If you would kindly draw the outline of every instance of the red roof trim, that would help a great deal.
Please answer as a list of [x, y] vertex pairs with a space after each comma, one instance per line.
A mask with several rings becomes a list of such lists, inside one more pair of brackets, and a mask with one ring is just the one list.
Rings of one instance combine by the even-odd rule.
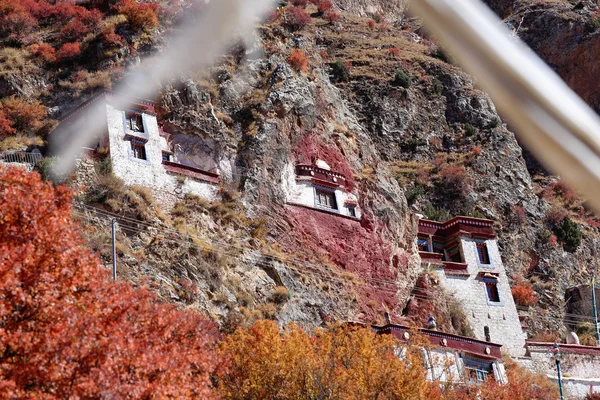
[[[442, 332], [419, 328], [419, 332], [429, 337], [432, 344], [440, 348], [447, 348], [460, 351], [464, 351], [486, 359], [495, 360], [501, 360], [501, 349], [502, 345], [490, 342], [487, 342], [476, 339]], [[409, 327], [398, 325], [386, 325], [381, 327], [373, 326], [372, 329], [379, 334], [392, 334], [399, 339], [404, 341], [403, 336], [403, 332], [410, 331]], [[445, 346], [441, 344], [441, 339], [446, 339], [447, 343]], [[489, 348], [491, 354], [486, 354], [485, 348]]]

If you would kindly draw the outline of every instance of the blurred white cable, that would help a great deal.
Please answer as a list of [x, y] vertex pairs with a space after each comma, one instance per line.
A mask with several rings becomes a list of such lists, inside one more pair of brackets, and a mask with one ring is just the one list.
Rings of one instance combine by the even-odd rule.
[[488, 92], [502, 113], [515, 127], [520, 138], [526, 145], [550, 170], [564, 178], [587, 198], [596, 211], [600, 213], [600, 117], [583, 101], [538, 57], [521, 42], [517, 42], [499, 18], [478, 0], [412, 0], [411, 9], [423, 19], [426, 26], [448, 47], [454, 58], [468, 72], [479, 78], [478, 84]]

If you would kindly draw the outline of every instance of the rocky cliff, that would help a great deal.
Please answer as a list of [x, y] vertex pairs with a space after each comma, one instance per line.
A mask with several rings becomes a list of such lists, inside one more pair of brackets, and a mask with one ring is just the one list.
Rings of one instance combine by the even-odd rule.
[[[446, 53], [422, 33], [417, 20], [403, 21], [404, 1], [339, 0], [336, 13], [321, 13], [311, 4], [307, 9], [312, 16], [306, 26], [292, 28], [287, 15], [260, 26], [254, 49], [239, 44], [215, 66], [191, 76], [177, 77], [156, 98], [161, 123], [184, 161], [205, 169], [217, 167], [223, 176], [222, 200], [212, 203], [193, 197], [182, 198], [176, 204], [154, 199], [142, 188], [123, 188], [112, 178], [103, 161], [83, 163], [76, 181], [87, 186], [79, 213], [93, 223], [84, 226], [91, 245], [109, 261], [107, 217], [115, 213], [125, 217], [119, 227], [120, 275], [138, 284], [147, 280], [163, 297], [196, 308], [229, 326], [243, 319], [271, 318], [314, 326], [333, 320], [381, 321], [386, 310], [396, 320], [408, 316], [421, 324], [426, 310], [437, 315], [441, 328], [465, 333], [458, 309], [448, 306], [452, 301], [420, 269], [416, 246], [416, 212], [437, 220], [460, 214], [495, 219], [504, 263], [515, 286], [532, 286], [537, 296], [528, 320], [533, 334], [565, 330], [564, 290], [587, 279], [585, 269], [596, 248], [598, 219], [585, 209], [585, 203], [556, 177], [549, 175], [521, 146], [486, 94], [477, 89], [475, 80], [456, 67]], [[489, 4], [595, 108], [599, 100], [592, 80], [595, 43], [594, 11], [588, 3], [501, 1]], [[359, 222], [286, 204], [296, 164], [320, 159], [349, 177], [349, 188], [357, 197], [364, 217]], [[56, 116], [91, 94], [61, 81], [67, 75], [29, 69], [26, 79], [21, 72], [2, 75], [2, 94], [37, 97], [54, 107]], [[118, 69], [136, 61], [134, 47], [124, 50], [95, 66], [94, 76], [108, 68], [117, 80]], [[144, 36], [138, 55], [160, 51], [160, 34]], [[420, 311], [414, 308], [414, 286], [427, 287], [428, 298], [418, 299]]]

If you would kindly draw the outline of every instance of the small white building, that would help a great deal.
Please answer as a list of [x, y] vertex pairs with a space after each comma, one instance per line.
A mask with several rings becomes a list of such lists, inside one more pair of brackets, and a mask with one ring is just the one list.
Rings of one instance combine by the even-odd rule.
[[[480, 383], [491, 380], [503, 384], [508, 383], [502, 357], [500, 344], [483, 341], [472, 338], [440, 332], [436, 330], [418, 329], [419, 333], [428, 339], [431, 346], [423, 350], [423, 360], [427, 370], [428, 379], [443, 382], [464, 383]], [[401, 342], [406, 342], [410, 340], [411, 329], [405, 326], [390, 324], [380, 327], [372, 327], [377, 334], [391, 334]]]
[[86, 102], [67, 114], [52, 135], [64, 141], [76, 134], [88, 123], [86, 114], [87, 110], [100, 108], [102, 132], [87, 151], [92, 154], [104, 153], [110, 158], [113, 174], [121, 179], [128, 185], [138, 185], [150, 188], [158, 198], [171, 195], [192, 193], [213, 201], [218, 196], [220, 177], [217, 170], [208, 171], [202, 170], [193, 165], [188, 165], [178, 162], [178, 155], [174, 153], [169, 142], [169, 135], [159, 127], [154, 107], [154, 102], [141, 99], [130, 99], [127, 109], [119, 109], [109, 93], [103, 93]]
[[307, 164], [299, 164], [295, 166], [295, 172], [284, 171], [284, 189], [286, 193], [286, 203], [288, 204], [312, 208], [321, 211], [340, 215], [354, 219], [360, 219], [361, 213], [357, 196], [347, 190], [347, 177], [340, 173], [333, 171], [323, 160], [317, 160], [313, 165]]
[[423, 219], [419, 220], [418, 243], [423, 268], [435, 271], [440, 278], [440, 285], [458, 300], [477, 339], [502, 344], [510, 356], [516, 357], [524, 355], [526, 335], [523, 331], [510, 286], [501, 258], [493, 228], [493, 221], [467, 217], [456, 217], [443, 223]]
[[[570, 399], [583, 399], [589, 394], [600, 394], [600, 347], [588, 346], [577, 344], [559, 344], [558, 351], [561, 368], [561, 378], [566, 397]], [[519, 358], [517, 361], [530, 370], [545, 375], [554, 382], [558, 382], [558, 377], [556, 363], [556, 357], [557, 353], [554, 348], [554, 343], [548, 342], [540, 342], [532, 340], [527, 340], [527, 350], [526, 357]]]

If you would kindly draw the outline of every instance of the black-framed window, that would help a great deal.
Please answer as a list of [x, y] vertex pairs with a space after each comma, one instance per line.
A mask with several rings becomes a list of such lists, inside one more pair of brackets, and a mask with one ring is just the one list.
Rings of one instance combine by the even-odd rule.
[[171, 159], [172, 155], [170, 153], [166, 152], [163, 151], [162, 154], [162, 161], [171, 161]]
[[348, 206], [348, 215], [356, 218], [357, 214], [356, 213], [356, 207], [354, 206]]
[[430, 252], [429, 242], [428, 239], [424, 238], [418, 238], [418, 245], [419, 251], [426, 252]]
[[484, 241], [477, 241], [476, 245], [479, 261], [482, 264], [490, 264], [490, 259], [488, 250], [487, 245]]
[[143, 141], [137, 140], [133, 138], [129, 140], [131, 148], [131, 153], [133, 157], [138, 159], [147, 160], [147, 157], [145, 149], [145, 144]]
[[335, 193], [333, 190], [329, 190], [320, 188], [315, 188], [315, 205], [326, 208], [335, 209], [337, 210], [337, 205], [335, 197]]
[[126, 127], [130, 130], [136, 132], [144, 132], [143, 122], [142, 115], [138, 113], [132, 112], [126, 112]]
[[497, 281], [490, 280], [484, 282], [486, 286], [486, 288], [487, 298], [489, 302], [498, 303], [500, 302], [500, 297], [497, 285]]

